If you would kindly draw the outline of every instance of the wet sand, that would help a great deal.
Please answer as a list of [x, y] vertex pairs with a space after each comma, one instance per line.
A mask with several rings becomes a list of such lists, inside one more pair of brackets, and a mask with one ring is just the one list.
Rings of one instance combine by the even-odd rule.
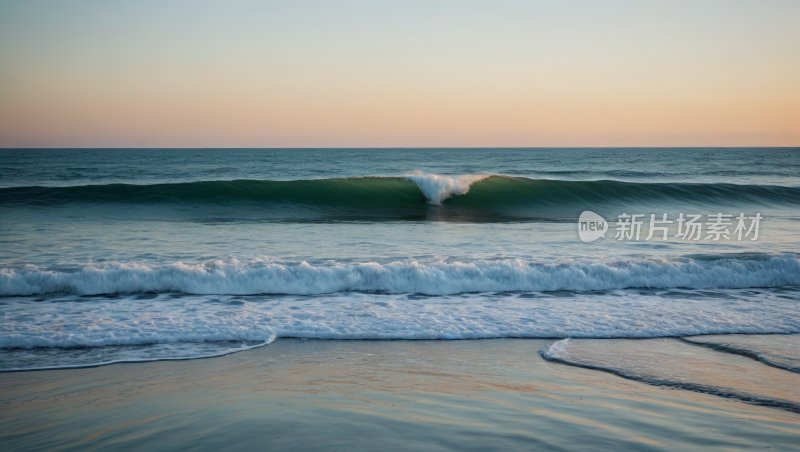
[[[800, 413], [800, 373], [764, 364], [758, 357], [720, 351], [708, 347], [695, 345], [700, 339], [693, 342], [676, 338], [655, 338], [651, 339], [617, 339], [589, 340], [573, 339], [556, 342], [544, 355], [559, 362], [614, 373], [620, 376], [654, 385], [707, 393], [730, 398], [735, 398], [752, 404], [775, 407]], [[756, 340], [768, 338], [776, 342], [786, 338], [776, 335], [742, 335], [738, 342], [750, 345]], [[797, 344], [800, 351], [800, 336], [794, 335], [789, 338]]]
[[[119, 364], [95, 368], [3, 373], [0, 378], [0, 447], [4, 450], [200, 450], [241, 449], [354, 451], [359, 450], [708, 450], [766, 450], [800, 450], [800, 415], [786, 410], [753, 405], [709, 394], [654, 386], [609, 373], [545, 361], [538, 353], [554, 341], [511, 339], [456, 341], [329, 341], [281, 339], [267, 346], [222, 357], [196, 360]], [[703, 375], [713, 381], [713, 367], [705, 367]], [[740, 384], [749, 384], [759, 377], [751, 375]], [[725, 384], [739, 384], [729, 377]]]

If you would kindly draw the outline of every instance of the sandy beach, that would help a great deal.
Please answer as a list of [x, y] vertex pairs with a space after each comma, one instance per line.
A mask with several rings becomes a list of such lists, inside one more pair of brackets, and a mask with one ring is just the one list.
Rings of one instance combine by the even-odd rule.
[[281, 339], [263, 347], [218, 358], [121, 364], [92, 368], [0, 373], [0, 446], [5, 450], [149, 450], [172, 449], [200, 450], [239, 449], [300, 450], [505, 450], [699, 450], [800, 449], [800, 415], [781, 409], [757, 406], [712, 395], [648, 385], [609, 373], [545, 361], [538, 352], [554, 341], [504, 339], [472, 341], [332, 341]]

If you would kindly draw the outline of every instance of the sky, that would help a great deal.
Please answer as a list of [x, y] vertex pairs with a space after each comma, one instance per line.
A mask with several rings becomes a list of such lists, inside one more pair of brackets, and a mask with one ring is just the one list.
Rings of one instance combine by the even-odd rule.
[[0, 147], [453, 147], [660, 146], [800, 146], [800, 0], [605, 0], [484, 0], [319, 0], [264, 1], [152, 0], [0, 0]]

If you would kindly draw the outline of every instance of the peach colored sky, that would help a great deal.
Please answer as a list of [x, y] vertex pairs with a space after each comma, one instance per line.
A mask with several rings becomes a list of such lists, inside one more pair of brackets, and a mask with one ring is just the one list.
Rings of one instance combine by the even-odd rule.
[[288, 147], [519, 146], [800, 146], [800, 2], [796, 1], [516, 1], [242, 1], [24, 1], [0, 2], [0, 147]]

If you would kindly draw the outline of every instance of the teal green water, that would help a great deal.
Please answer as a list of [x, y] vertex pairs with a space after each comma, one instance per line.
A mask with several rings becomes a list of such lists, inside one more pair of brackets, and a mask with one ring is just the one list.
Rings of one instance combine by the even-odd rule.
[[[207, 356], [236, 351], [284, 337], [335, 339], [449, 339], [519, 337], [651, 337], [708, 334], [800, 332], [800, 263], [797, 258], [800, 235], [800, 152], [793, 148], [696, 149], [231, 149], [1, 150], [0, 179], [0, 366], [4, 369], [91, 365], [111, 362]], [[603, 238], [586, 244], [579, 238], [577, 220], [582, 211], [593, 211], [608, 220], [609, 230]], [[621, 214], [641, 214], [640, 237], [617, 241], [615, 224]], [[678, 235], [678, 216], [700, 215], [704, 234], [695, 241]], [[731, 215], [728, 237], [707, 238], [711, 214]], [[649, 237], [651, 215], [670, 218], [668, 241]], [[737, 238], [735, 216], [746, 218], [749, 227], [757, 213], [760, 217], [757, 241], [753, 232]]]

